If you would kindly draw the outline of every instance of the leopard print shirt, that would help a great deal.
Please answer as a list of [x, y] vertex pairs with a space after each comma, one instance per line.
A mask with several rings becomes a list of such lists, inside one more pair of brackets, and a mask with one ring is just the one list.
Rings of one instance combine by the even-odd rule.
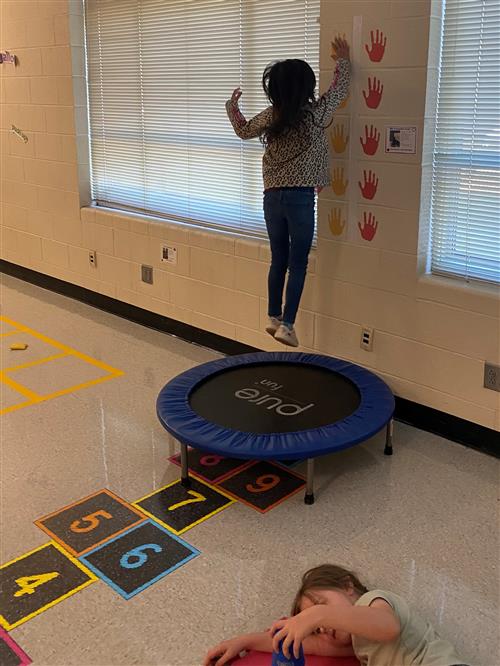
[[[350, 61], [343, 59], [339, 59], [330, 88], [310, 107], [311, 113], [305, 115], [306, 131], [300, 134], [296, 131], [292, 131], [267, 145], [263, 157], [263, 171], [264, 189], [286, 187], [322, 187], [330, 184], [329, 146], [326, 129], [331, 122], [333, 114], [348, 94], [349, 90], [351, 72]], [[226, 110], [235, 132], [241, 139], [250, 139], [260, 137], [272, 119], [272, 105], [248, 121], [247, 121], [237, 105], [228, 100], [226, 104]]]

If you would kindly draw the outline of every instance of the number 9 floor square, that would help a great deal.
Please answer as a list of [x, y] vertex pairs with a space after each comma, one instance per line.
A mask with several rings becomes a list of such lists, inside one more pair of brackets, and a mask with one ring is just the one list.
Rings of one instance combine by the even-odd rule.
[[147, 521], [112, 539], [79, 558], [82, 563], [108, 584], [125, 599], [129, 599], [200, 554], [198, 550], [152, 520]]
[[302, 489], [305, 485], [304, 478], [280, 465], [264, 461], [259, 461], [220, 482], [219, 487], [240, 501], [263, 513], [267, 512], [289, 497]]

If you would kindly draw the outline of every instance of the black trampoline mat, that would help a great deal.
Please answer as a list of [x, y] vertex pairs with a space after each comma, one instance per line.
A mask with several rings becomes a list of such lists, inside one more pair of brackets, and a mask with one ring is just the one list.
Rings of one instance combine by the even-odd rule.
[[295, 432], [330, 425], [347, 417], [357, 409], [360, 403], [360, 394], [355, 384], [341, 374], [317, 366], [297, 363], [273, 362], [244, 365], [215, 373], [195, 386], [189, 397], [190, 406], [197, 414], [206, 420], [225, 428], [249, 433], [260, 434]]

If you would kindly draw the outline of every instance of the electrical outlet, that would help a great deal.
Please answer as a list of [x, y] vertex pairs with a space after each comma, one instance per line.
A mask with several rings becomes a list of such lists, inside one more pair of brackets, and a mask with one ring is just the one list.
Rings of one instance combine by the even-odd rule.
[[92, 267], [97, 267], [97, 255], [96, 251], [90, 250], [89, 253], [89, 262]]
[[363, 349], [367, 351], [373, 351], [373, 345], [374, 329], [369, 327], [363, 326], [361, 331], [361, 335], [360, 346]]
[[484, 386], [485, 388], [500, 392], [500, 366], [486, 362], [484, 368]]
[[153, 267], [145, 265], [141, 265], [141, 278], [143, 282], [149, 284], [153, 284]]
[[161, 254], [160, 258], [162, 262], [168, 263], [173, 265], [177, 265], [177, 248], [171, 245], [161, 244]]

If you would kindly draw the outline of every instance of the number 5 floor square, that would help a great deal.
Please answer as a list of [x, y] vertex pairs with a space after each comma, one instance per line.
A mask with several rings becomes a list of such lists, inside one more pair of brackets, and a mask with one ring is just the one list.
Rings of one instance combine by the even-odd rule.
[[56, 543], [50, 542], [9, 562], [0, 567], [0, 625], [8, 631], [12, 629], [94, 582], [97, 578], [77, 560], [68, 554]]
[[89, 551], [98, 545], [145, 520], [145, 516], [132, 506], [107, 489], [103, 489], [87, 497], [34, 521], [34, 523], [71, 553], [77, 556]]
[[80, 558], [83, 563], [124, 598], [129, 599], [200, 554], [198, 550], [153, 521], [148, 520], [98, 547]]
[[178, 480], [134, 502], [135, 506], [174, 533], [179, 535], [234, 503], [234, 499], [230, 497], [223, 492], [194, 477], [190, 477], [190, 488], [185, 488]]

